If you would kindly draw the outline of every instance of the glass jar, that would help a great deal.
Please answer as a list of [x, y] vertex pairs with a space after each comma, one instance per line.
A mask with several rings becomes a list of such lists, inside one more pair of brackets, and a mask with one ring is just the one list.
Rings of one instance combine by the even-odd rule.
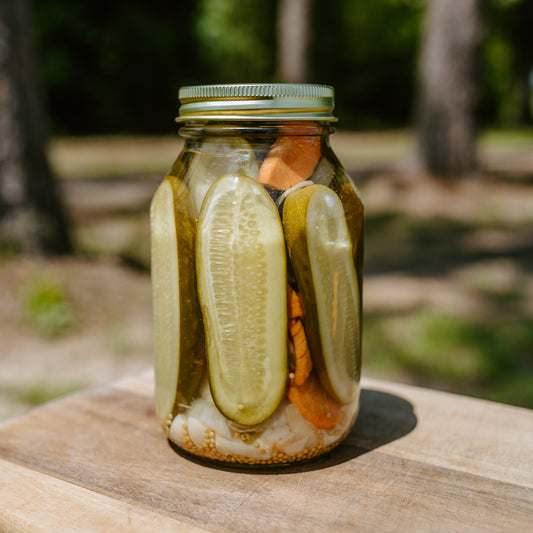
[[154, 195], [151, 206], [151, 241], [155, 352], [155, 399], [157, 416], [169, 439], [182, 450], [201, 457], [227, 463], [262, 464], [286, 464], [321, 455], [340, 443], [352, 427], [358, 412], [361, 359], [361, 304], [363, 265], [363, 205], [357, 192], [329, 145], [329, 136], [333, 131], [333, 88], [321, 85], [246, 84], [185, 87], [180, 90], [180, 134], [185, 140], [183, 150]]

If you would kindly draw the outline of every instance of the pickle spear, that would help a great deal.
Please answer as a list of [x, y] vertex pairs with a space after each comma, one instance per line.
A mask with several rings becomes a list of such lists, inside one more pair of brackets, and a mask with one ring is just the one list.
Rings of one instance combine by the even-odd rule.
[[160, 184], [152, 200], [150, 212], [151, 242], [151, 266], [155, 351], [155, 402], [156, 412], [161, 424], [166, 428], [182, 404], [188, 404], [194, 395], [201, 381], [205, 359], [200, 309], [196, 292], [196, 278], [194, 260], [195, 221], [195, 210], [188, 191], [176, 177], [169, 176]]
[[230, 175], [221, 178], [213, 184], [206, 195], [198, 221], [197, 248], [197, 274], [200, 300], [206, 331], [207, 359], [212, 396], [218, 408], [227, 418], [244, 425], [254, 425], [262, 422], [274, 413], [284, 396], [287, 373], [286, 259], [283, 231], [276, 206], [262, 186], [248, 176]]
[[300, 293], [303, 299], [305, 328], [313, 361], [322, 385], [332, 397], [343, 403], [350, 403], [356, 396], [360, 342], [360, 322], [359, 287], [354, 262], [351, 240], [342, 204], [336, 193], [323, 185], [314, 184], [290, 193], [285, 200], [283, 212], [283, 224], [288, 251]]

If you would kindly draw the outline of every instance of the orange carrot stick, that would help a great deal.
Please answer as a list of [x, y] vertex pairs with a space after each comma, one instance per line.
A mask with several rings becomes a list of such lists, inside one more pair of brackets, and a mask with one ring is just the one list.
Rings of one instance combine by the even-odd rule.
[[288, 284], [287, 290], [288, 288], [288, 315], [289, 319], [294, 319], [299, 318], [303, 319], [303, 309], [301, 304], [301, 300], [297, 292]]
[[290, 285], [287, 285], [288, 291], [287, 295], [289, 336], [291, 354], [294, 358], [294, 372], [291, 376], [291, 380], [297, 385], [303, 384], [311, 371], [313, 366], [304, 328], [302, 323], [303, 315], [303, 310], [300, 298], [297, 292], [292, 289]]
[[317, 428], [326, 430], [333, 429], [342, 419], [343, 414], [342, 409], [342, 404], [331, 398], [321, 386], [317, 377], [312, 372], [306, 381], [301, 385], [296, 385], [291, 381], [288, 389], [287, 396], [290, 402], [296, 406], [302, 416]]
[[320, 138], [313, 136], [281, 136], [276, 141], [261, 166], [258, 181], [274, 189], [285, 190], [309, 178], [312, 174], [320, 158]]
[[307, 379], [312, 369], [312, 362], [303, 326], [301, 320], [297, 319], [289, 320], [289, 328], [294, 348], [295, 364], [294, 377], [290, 380], [296, 385], [302, 385]]

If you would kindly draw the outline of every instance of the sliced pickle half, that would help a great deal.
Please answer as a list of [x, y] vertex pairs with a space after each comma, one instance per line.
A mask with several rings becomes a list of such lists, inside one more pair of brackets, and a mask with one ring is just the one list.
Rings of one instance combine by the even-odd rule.
[[283, 223], [288, 252], [304, 305], [305, 328], [312, 357], [322, 385], [335, 399], [347, 404], [354, 400], [357, 390], [356, 380], [359, 372], [360, 348], [360, 295], [352, 248], [352, 244], [341, 201], [334, 191], [322, 185], [316, 184], [296, 190], [286, 198], [283, 211]]
[[197, 272], [199, 293], [206, 333], [207, 358], [212, 396], [218, 408], [228, 418], [242, 425], [257, 425], [274, 413], [284, 396], [287, 373], [286, 257], [282, 225], [276, 206], [262, 186], [247, 176], [229, 175], [221, 178], [214, 183], [207, 194], [198, 221], [197, 250]]
[[195, 224], [195, 210], [188, 191], [176, 177], [169, 176], [159, 186], [152, 200], [150, 212], [151, 242], [151, 266], [155, 351], [155, 404], [157, 416], [164, 427], [168, 427], [181, 405], [188, 404], [198, 389], [202, 376], [205, 356], [201, 316], [196, 290], [196, 279], [194, 259]]

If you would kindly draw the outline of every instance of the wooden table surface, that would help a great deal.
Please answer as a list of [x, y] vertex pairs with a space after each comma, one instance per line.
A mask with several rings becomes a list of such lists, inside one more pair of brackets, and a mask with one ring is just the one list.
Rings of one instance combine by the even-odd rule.
[[364, 378], [361, 411], [357, 424], [344, 443], [328, 455], [305, 465], [267, 470], [245, 470], [215, 468], [183, 457], [171, 448], [158, 425], [153, 410], [153, 378], [150, 371], [95, 390], [79, 393], [49, 404], [0, 425], [0, 532], [120, 532], [289, 531], [296, 532], [385, 531], [533, 531], [533, 411], [429, 390]]

